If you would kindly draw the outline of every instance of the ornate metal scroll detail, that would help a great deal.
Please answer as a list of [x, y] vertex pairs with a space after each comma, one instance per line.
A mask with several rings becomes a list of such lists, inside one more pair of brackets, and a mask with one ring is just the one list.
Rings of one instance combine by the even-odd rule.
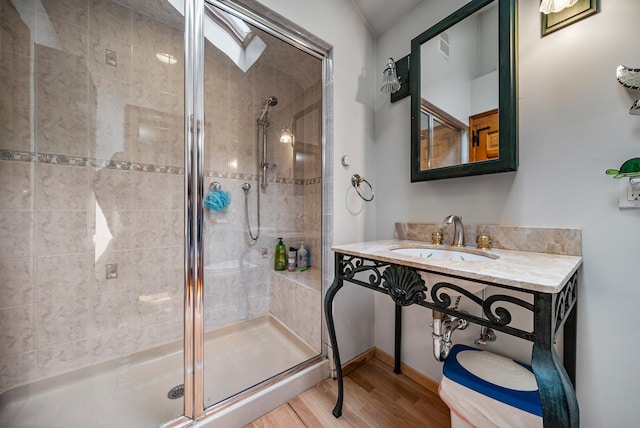
[[[353, 256], [345, 256], [340, 265], [340, 272], [337, 273], [341, 278], [373, 289], [380, 287], [382, 280], [382, 275], [379, 269], [386, 266], [389, 264], [387, 263], [375, 261], [371, 261], [372, 264], [364, 264], [364, 259]], [[370, 272], [368, 283], [357, 279], [354, 277], [361, 272]]]
[[426, 289], [425, 282], [415, 270], [399, 265], [390, 265], [382, 274], [384, 281], [383, 285], [392, 299], [398, 304], [405, 306], [422, 302], [426, 299]]
[[505, 308], [501, 306], [497, 307], [493, 312], [492, 308], [495, 303], [502, 302], [507, 302], [521, 307], [534, 313], [534, 306], [531, 304], [521, 299], [516, 298], [512, 296], [502, 295], [492, 295], [483, 301], [482, 308], [485, 315], [492, 323], [501, 326], [505, 326], [510, 324], [512, 319], [511, 313]]
[[435, 305], [441, 308], [449, 308], [452, 301], [450, 295], [443, 291], [441, 292], [442, 289], [451, 290], [455, 291], [459, 294], [464, 296], [470, 299], [480, 306], [482, 305], [482, 300], [462, 287], [449, 283], [441, 282], [434, 285], [431, 290], [431, 296], [433, 301]]
[[577, 301], [577, 274], [574, 275], [558, 295], [556, 301], [554, 319], [555, 332], [556, 334], [568, 316]]
[[450, 283], [441, 282], [434, 285], [431, 290], [431, 296], [435, 305], [438, 307], [446, 309], [450, 307], [452, 301], [450, 295], [445, 292], [439, 290], [446, 289], [452, 290], [466, 297], [481, 307], [483, 312], [491, 324], [498, 326], [508, 326], [512, 320], [512, 316], [509, 310], [502, 306], [499, 306], [493, 309], [496, 304], [500, 302], [507, 302], [521, 307], [532, 312], [534, 311], [534, 306], [526, 301], [512, 296], [504, 295], [493, 295], [483, 300], [465, 289]]

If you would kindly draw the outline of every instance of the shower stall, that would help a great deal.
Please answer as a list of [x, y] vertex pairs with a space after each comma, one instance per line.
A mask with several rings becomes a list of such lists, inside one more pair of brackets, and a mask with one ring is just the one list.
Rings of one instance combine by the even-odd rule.
[[[0, 243], [0, 427], [97, 427], [188, 426], [191, 420], [204, 418], [294, 374], [326, 362], [322, 341], [321, 307], [323, 251], [330, 243], [330, 234], [323, 233], [322, 198], [328, 193], [323, 157], [326, 135], [329, 47], [253, 1], [141, 0], [0, 0]], [[288, 247], [308, 247], [311, 268], [305, 271], [274, 272], [274, 249], [281, 236]], [[215, 210], [204, 207], [203, 200], [210, 191], [229, 192], [230, 204]], [[283, 129], [295, 138], [280, 141]]]

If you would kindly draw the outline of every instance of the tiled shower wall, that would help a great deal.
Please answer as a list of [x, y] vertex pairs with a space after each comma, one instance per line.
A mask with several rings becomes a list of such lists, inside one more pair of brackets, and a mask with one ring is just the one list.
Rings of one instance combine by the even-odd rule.
[[[182, 335], [183, 241], [183, 80], [181, 16], [160, 1], [142, 13], [113, 2], [97, 0], [65, 2], [54, 0], [0, 0], [0, 202], [0, 391], [179, 339]], [[217, 213], [206, 223], [206, 324], [209, 329], [268, 311], [267, 269], [272, 268], [275, 237], [284, 231], [316, 247], [311, 254], [320, 255], [320, 116], [304, 114], [299, 124], [306, 152], [315, 156], [302, 163], [293, 161], [294, 148], [271, 144], [269, 175], [276, 176], [262, 196], [262, 231], [260, 241], [252, 245], [246, 234], [242, 182], [251, 183], [250, 216], [255, 228], [255, 192], [258, 188], [255, 123], [265, 96], [279, 96], [282, 120], [274, 106], [268, 138], [277, 143], [277, 131], [285, 120], [319, 101], [320, 90], [303, 85], [293, 85], [291, 77], [259, 62], [244, 75], [209, 45], [207, 49], [206, 185], [215, 180], [232, 193], [232, 204], [225, 213]], [[172, 54], [179, 62], [165, 65], [155, 57], [159, 52]], [[107, 279], [107, 265], [117, 268], [117, 278]], [[317, 132], [305, 123], [318, 121]], [[268, 248], [268, 259], [262, 258], [262, 248]]]

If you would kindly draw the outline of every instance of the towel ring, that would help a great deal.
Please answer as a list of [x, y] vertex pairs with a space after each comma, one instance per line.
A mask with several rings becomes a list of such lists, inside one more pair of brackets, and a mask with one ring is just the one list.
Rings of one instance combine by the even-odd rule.
[[[364, 178], [357, 174], [353, 174], [351, 178], [351, 182], [357, 193], [364, 201], [372, 201], [374, 198], [374, 191], [370, 183]], [[370, 190], [371, 196], [370, 198], [366, 198], [361, 192], [360, 190], [360, 186], [363, 182], [367, 184]]]

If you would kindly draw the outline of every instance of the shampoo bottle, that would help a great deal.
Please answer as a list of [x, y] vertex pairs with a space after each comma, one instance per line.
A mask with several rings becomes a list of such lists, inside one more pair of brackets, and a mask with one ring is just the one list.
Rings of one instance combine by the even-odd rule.
[[289, 247], [287, 270], [291, 272], [295, 271], [296, 269], [297, 249], [293, 247]]
[[282, 238], [277, 238], [280, 240], [276, 246], [275, 250], [274, 265], [274, 269], [277, 271], [284, 271], [287, 266], [287, 252], [286, 247], [283, 243]]

